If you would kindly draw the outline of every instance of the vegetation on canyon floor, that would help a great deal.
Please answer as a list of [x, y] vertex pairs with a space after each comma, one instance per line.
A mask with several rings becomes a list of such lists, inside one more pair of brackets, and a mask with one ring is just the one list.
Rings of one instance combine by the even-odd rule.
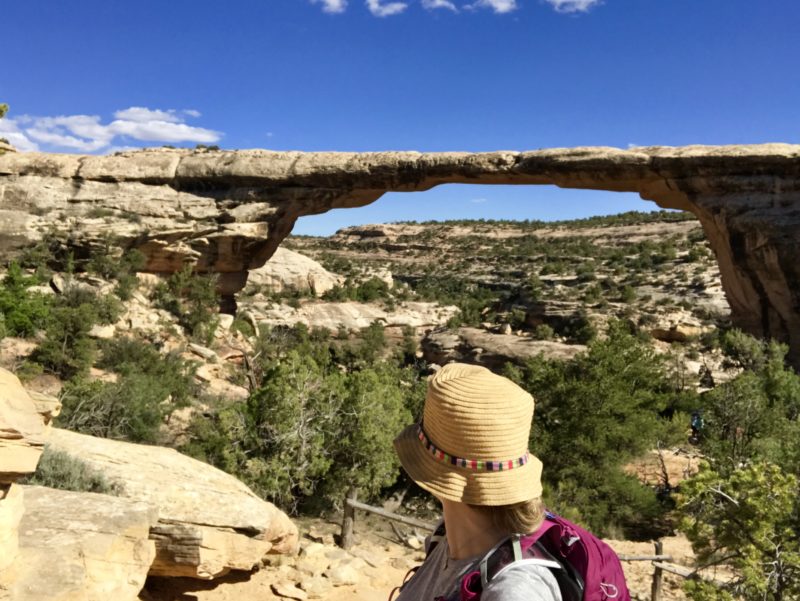
[[[786, 348], [776, 342], [761, 342], [728, 327], [702, 295], [712, 261], [696, 230], [634, 240], [613, 232], [603, 245], [569, 232], [570, 224], [458, 221], [426, 225], [412, 234], [400, 231], [391, 241], [293, 238], [288, 241], [346, 278], [320, 302], [357, 301], [392, 308], [417, 299], [459, 307], [448, 327], [501, 323], [534, 339], [588, 344], [586, 350], [569, 360], [540, 357], [505, 364], [501, 371], [531, 392], [538, 401], [530, 448], [544, 460], [547, 505], [605, 535], [652, 537], [679, 528], [690, 538], [702, 563], [730, 565], [736, 577], [722, 588], [700, 580], [688, 582], [689, 594], [697, 601], [734, 599], [791, 599], [800, 594], [800, 494], [800, 377], [786, 365]], [[197, 365], [175, 352], [162, 352], [150, 340], [127, 337], [99, 341], [88, 334], [95, 326], [115, 322], [139, 286], [136, 274], [143, 264], [135, 252], [115, 257], [112, 240], [92, 255], [77, 259], [46, 240], [9, 265], [0, 286], [0, 334], [34, 340], [38, 348], [15, 370], [24, 378], [47, 372], [63, 379], [61, 426], [98, 436], [164, 444], [164, 424], [178, 408], [195, 408], [180, 449], [238, 476], [259, 494], [292, 511], [320, 513], [339, 507], [346, 489], [357, 485], [363, 498], [377, 498], [411, 486], [400, 472], [390, 443], [396, 433], [419, 415], [430, 365], [419, 357], [413, 329], [392, 340], [378, 322], [358, 332], [331, 332], [304, 326], [255, 328], [238, 318], [234, 330], [244, 333], [253, 347], [233, 376], [248, 387], [247, 399], [237, 401], [206, 395], [195, 379]], [[150, 302], [173, 318], [176, 336], [209, 345], [218, 326], [215, 280], [187, 268], [149, 290]], [[702, 410], [705, 423], [697, 446], [706, 462], [698, 475], [676, 487], [667, 480], [648, 487], [623, 469], [644, 451], [685, 443], [690, 413]], [[656, 353], [649, 331], [662, 310], [684, 310], [709, 327]], [[58, 481], [83, 490], [114, 491], [83, 468], [47, 452], [38, 476], [43, 483]], [[718, 352], [739, 375], [701, 388], [684, 374], [684, 361]], [[683, 223], [687, 215], [663, 212], [653, 217], [632, 214], [587, 220], [574, 227], [608, 229], [621, 225]], [[311, 300], [306, 293], [289, 290], [267, 296], [273, 302], [300, 306]], [[388, 266], [399, 284], [392, 287], [369, 270]], [[62, 274], [59, 294], [43, 293], [56, 268]], [[555, 305], [568, 308], [550, 317], [540, 309]], [[91, 367], [110, 375], [104, 379], [90, 377]], [[98, 286], [86, 286], [86, 277], [97, 278]]]

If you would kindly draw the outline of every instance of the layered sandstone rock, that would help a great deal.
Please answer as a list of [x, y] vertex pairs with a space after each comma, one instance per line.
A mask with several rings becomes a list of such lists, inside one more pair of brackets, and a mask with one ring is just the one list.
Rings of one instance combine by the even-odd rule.
[[452, 362], [463, 362], [479, 364], [491, 368], [499, 368], [509, 361], [522, 364], [528, 359], [541, 355], [549, 359], [566, 360], [587, 349], [582, 345], [571, 345], [554, 341], [536, 340], [511, 334], [502, 334], [471, 327], [461, 327], [453, 330], [442, 329], [431, 332], [422, 339], [421, 348], [427, 361], [441, 365]]
[[545, 184], [563, 187], [635, 192], [661, 206], [691, 211], [699, 218], [715, 252], [734, 322], [753, 334], [773, 336], [789, 343], [793, 359], [800, 362], [800, 262], [797, 258], [800, 229], [800, 146], [783, 144], [739, 146], [637, 147], [626, 150], [601, 147], [479, 153], [421, 153], [413, 152], [335, 153], [274, 152], [262, 150], [216, 152], [160, 149], [103, 156], [55, 155], [7, 152], [0, 155], [0, 250], [7, 253], [34, 242], [55, 226], [79, 251], [100, 243], [111, 227], [126, 248], [136, 247], [147, 255], [146, 272], [174, 273], [190, 260], [200, 270], [220, 273], [220, 289], [229, 296], [244, 286], [248, 270], [261, 266], [269, 258], [300, 216], [368, 204], [388, 191], [425, 190], [444, 183]]
[[30, 394], [23, 388], [19, 379], [12, 373], [0, 367], [0, 598], [9, 595], [9, 588], [14, 578], [15, 566], [20, 562], [20, 525], [25, 512], [25, 499], [22, 487], [14, 482], [34, 472], [42, 453], [50, 422], [60, 409], [59, 400], [38, 393]]
[[22, 486], [15, 484], [0, 484], [0, 587], [3, 580], [2, 573], [12, 565], [18, 556], [19, 542], [19, 527], [24, 511]]
[[151, 538], [155, 541], [157, 554], [150, 570], [151, 575], [191, 577], [209, 579], [222, 575], [231, 570], [251, 570], [268, 553], [293, 553], [297, 544], [297, 529], [285, 514], [250, 491], [248, 487], [228, 474], [170, 449], [96, 438], [59, 429], [53, 429], [49, 443], [54, 449], [78, 458], [119, 486], [122, 496], [146, 503], [157, 510], [158, 519], [151, 528]]
[[354, 302], [310, 302], [302, 304], [298, 309], [287, 305], [255, 302], [254, 320], [259, 324], [274, 326], [292, 326], [300, 322], [310, 327], [325, 328], [335, 333], [341, 329], [349, 331], [357, 331], [368, 326], [374, 322], [378, 322], [386, 328], [397, 328], [410, 327], [416, 330], [437, 327], [445, 323], [459, 311], [455, 306], [440, 306], [435, 303], [423, 302], [405, 302], [391, 310], [384, 309], [374, 304]]
[[23, 476], [34, 472], [45, 443], [47, 428], [33, 400], [15, 375], [0, 367], [0, 483], [10, 483]]
[[148, 503], [98, 494], [70, 492], [40, 487], [25, 487], [25, 512], [20, 527], [20, 546], [18, 560], [4, 576], [7, 590], [14, 601], [80, 601], [135, 600], [143, 586], [155, 553], [155, 542], [149, 539], [150, 529], [157, 519], [157, 511]]
[[263, 266], [250, 271], [248, 281], [251, 288], [272, 292], [281, 292], [287, 289], [295, 290], [303, 293], [310, 292], [319, 297], [342, 282], [344, 278], [328, 271], [314, 260], [299, 253], [283, 248], [278, 248], [271, 258]]

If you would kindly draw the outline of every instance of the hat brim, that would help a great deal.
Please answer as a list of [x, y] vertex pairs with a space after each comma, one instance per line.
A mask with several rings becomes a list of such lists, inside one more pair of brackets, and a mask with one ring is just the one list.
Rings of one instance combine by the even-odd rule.
[[404, 429], [393, 442], [403, 468], [418, 485], [438, 498], [475, 505], [490, 506], [509, 505], [540, 497], [542, 493], [541, 477], [542, 471], [542, 462], [532, 454], [525, 465], [508, 470], [492, 472], [481, 472], [457, 466], [437, 460], [425, 448], [419, 439], [417, 425], [413, 424]]

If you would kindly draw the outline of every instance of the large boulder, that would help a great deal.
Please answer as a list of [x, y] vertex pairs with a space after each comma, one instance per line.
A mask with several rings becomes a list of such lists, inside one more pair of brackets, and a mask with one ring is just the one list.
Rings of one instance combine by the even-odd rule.
[[12, 565], [18, 554], [19, 543], [19, 525], [24, 512], [22, 487], [17, 484], [5, 484], [0, 486], [0, 581], [2, 581], [2, 572]]
[[25, 512], [20, 525], [19, 555], [15, 564], [0, 576], [7, 591], [13, 601], [109, 601], [134, 601], [143, 586], [155, 554], [155, 542], [149, 539], [150, 529], [157, 519], [157, 511], [148, 503], [92, 493], [79, 493], [40, 487], [25, 487]]
[[266, 263], [262, 266], [249, 272], [248, 283], [251, 288], [265, 289], [271, 292], [281, 292], [287, 289], [299, 291], [304, 293], [310, 292], [317, 296], [321, 296], [343, 281], [342, 277], [328, 271], [317, 262], [302, 254], [285, 248], [279, 247]]
[[333, 332], [343, 329], [350, 331], [357, 331], [377, 321], [387, 328], [395, 328], [410, 327], [416, 329], [435, 328], [445, 323], [459, 311], [455, 306], [441, 306], [435, 303], [423, 302], [405, 302], [389, 311], [375, 304], [352, 302], [307, 302], [296, 308], [286, 305], [273, 305], [261, 303], [254, 303], [254, 316], [257, 323], [273, 326], [292, 326], [300, 322], [310, 327], [325, 328]]
[[0, 367], [0, 594], [3, 590], [2, 585], [6, 571], [14, 562], [18, 555], [19, 525], [24, 512], [22, 487], [13, 483], [20, 478], [34, 472], [42, 453], [50, 422], [60, 409], [60, 403], [55, 399], [36, 393], [34, 398], [23, 388], [19, 379], [12, 373]]
[[432, 331], [423, 338], [421, 348], [427, 361], [441, 365], [452, 362], [462, 362], [478, 364], [491, 368], [497, 368], [508, 362], [523, 363], [528, 359], [542, 354], [549, 359], [569, 360], [587, 348], [582, 345], [573, 345], [552, 341], [537, 340], [511, 334], [499, 334], [472, 327], [461, 327], [454, 330], [442, 329]]
[[15, 375], [7, 370], [0, 368], [0, 483], [10, 483], [27, 474], [34, 472], [44, 446], [47, 430], [36, 404]]
[[151, 538], [155, 539], [157, 555], [150, 569], [150, 575], [179, 576], [210, 579], [223, 575], [231, 570], [251, 570], [268, 553], [294, 553], [299, 535], [296, 527], [287, 516], [273, 505], [257, 497], [246, 485], [220, 470], [167, 448], [135, 444], [98, 438], [53, 428], [49, 442], [52, 448], [78, 458], [119, 486], [121, 496], [144, 502], [158, 510], [158, 520], [151, 529]]

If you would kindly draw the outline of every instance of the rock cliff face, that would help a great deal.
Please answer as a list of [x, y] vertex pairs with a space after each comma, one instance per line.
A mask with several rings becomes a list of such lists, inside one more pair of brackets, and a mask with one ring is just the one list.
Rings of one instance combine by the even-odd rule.
[[264, 265], [300, 216], [368, 204], [388, 191], [422, 191], [443, 183], [548, 184], [562, 187], [635, 192], [663, 207], [687, 210], [698, 216], [716, 254], [735, 323], [753, 334], [773, 336], [789, 343], [795, 364], [800, 362], [800, 263], [797, 259], [800, 235], [800, 145], [771, 144], [746, 146], [641, 147], [628, 150], [598, 147], [541, 150], [528, 152], [452, 153], [383, 152], [379, 153], [303, 153], [299, 152], [151, 150], [107, 156], [89, 156], [0, 153], [0, 250], [6, 253], [30, 244], [52, 230], [79, 250], [99, 244], [110, 228], [126, 248], [138, 248], [148, 257], [146, 271], [170, 274], [189, 261], [199, 270], [219, 272], [222, 291], [230, 297], [246, 283], [248, 270]]

